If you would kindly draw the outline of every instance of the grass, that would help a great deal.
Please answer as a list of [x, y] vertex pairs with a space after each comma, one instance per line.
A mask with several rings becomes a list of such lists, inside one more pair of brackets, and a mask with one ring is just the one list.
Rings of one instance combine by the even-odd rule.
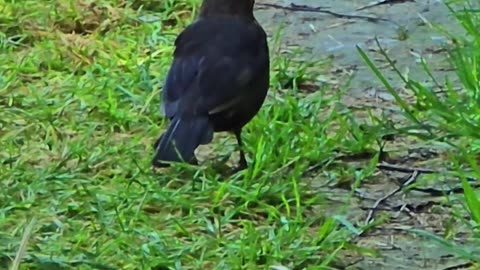
[[478, 166], [480, 118], [479, 82], [478, 78], [480, 71], [477, 64], [480, 59], [480, 36], [477, 30], [480, 25], [480, 18], [478, 14], [478, 1], [453, 1], [446, 2], [452, 16], [465, 31], [466, 35], [462, 36], [449, 32], [439, 25], [429, 24], [435, 31], [440, 32], [451, 38], [450, 44], [443, 46], [446, 50], [449, 63], [455, 72], [453, 78], [446, 78], [443, 82], [433, 75], [432, 68], [423, 57], [420, 62], [432, 83], [428, 85], [411, 79], [400, 71], [386, 51], [377, 40], [377, 44], [381, 54], [395, 71], [399, 79], [404, 82], [407, 95], [412, 96], [413, 101], [401, 96], [376, 66], [364, 50], [358, 47], [358, 51], [366, 63], [384, 85], [388, 92], [394, 96], [397, 103], [403, 111], [404, 121], [394, 129], [397, 133], [416, 137], [432, 147], [435, 145], [440, 146], [445, 154], [445, 159], [442, 163], [443, 167], [439, 171], [452, 173], [461, 184], [463, 191], [462, 205], [466, 213], [461, 214], [457, 213], [458, 221], [467, 225], [471, 234], [470, 239], [474, 244], [473, 249], [468, 242], [466, 246], [459, 245], [454, 241], [448, 241], [430, 232], [423, 230], [414, 230], [419, 234], [428, 238], [448, 249], [459, 256], [478, 263], [480, 261], [478, 245], [480, 238], [480, 195], [478, 191], [480, 175], [480, 171]]
[[[309, 92], [301, 88], [313, 80], [312, 65], [317, 69], [329, 63], [305, 62], [298, 58], [299, 53], [280, 48], [280, 33], [271, 37], [272, 61], [272, 89], [264, 109], [248, 127], [244, 135], [251, 165], [248, 170], [227, 178], [213, 168], [234, 153], [234, 138], [222, 136], [211, 146], [215, 153], [198, 168], [179, 166], [157, 173], [151, 172], [152, 143], [166, 123], [159, 113], [161, 83], [170, 64], [174, 38], [195, 15], [199, 3], [192, 1], [158, 1], [154, 3], [135, 1], [59, 1], [29, 2], [0, 1], [2, 32], [0, 43], [2, 52], [0, 86], [1, 166], [0, 223], [0, 266], [7, 267], [14, 258], [26, 225], [33, 216], [37, 219], [20, 269], [250, 269], [263, 265], [283, 265], [287, 266], [328, 265], [343, 246], [350, 232], [340, 228], [332, 217], [317, 213], [325, 206], [325, 199], [311, 189], [312, 181], [302, 181], [309, 166], [328, 162], [335, 151], [358, 152], [363, 150], [348, 133], [349, 115], [338, 102], [339, 95], [329, 95], [322, 91]], [[323, 180], [350, 179], [354, 168], [345, 167], [331, 175], [319, 175]], [[326, 132], [334, 128], [341, 133]]]
[[[333, 89], [317, 85], [316, 76], [329, 68], [329, 61], [306, 61], [299, 51], [290, 51], [282, 46], [282, 28], [270, 35], [272, 63], [270, 94], [259, 115], [245, 128], [244, 137], [250, 168], [231, 176], [224, 175], [221, 168], [235, 151], [233, 136], [218, 135], [199, 168], [179, 165], [155, 173], [151, 170], [152, 144], [166, 124], [159, 112], [161, 84], [171, 61], [175, 36], [195, 17], [199, 2], [191, 0], [143, 1], [12, 1], [0, 0], [0, 162], [0, 269], [14, 268], [22, 257], [19, 269], [266, 269], [270, 267], [293, 269], [332, 269], [346, 266], [344, 252], [379, 257], [378, 252], [357, 243], [358, 238], [382, 224], [382, 219], [373, 225], [362, 224], [351, 212], [356, 187], [375, 182], [375, 168], [384, 142], [379, 138], [393, 129], [382, 125], [384, 120], [372, 115], [359, 120], [354, 112], [340, 101], [349, 84]], [[476, 140], [476, 108], [472, 102], [456, 102], [454, 88], [447, 99], [437, 99], [426, 87], [412, 82], [409, 89], [423, 102], [424, 110], [411, 112], [411, 102], [400, 103], [408, 114], [406, 118], [430, 127], [428, 141], [456, 142], [459, 150], [453, 153], [458, 175], [465, 178], [465, 165], [470, 164], [468, 176], [478, 176], [475, 157]], [[468, 181], [462, 181], [467, 197], [465, 207], [474, 219], [464, 218], [478, 240], [478, 197]], [[476, 62], [477, 54], [467, 55], [462, 46], [452, 50], [452, 64], [462, 66], [460, 60]], [[360, 164], [341, 161], [340, 157], [366, 154], [367, 158]], [[462, 85], [475, 84], [476, 72], [466, 74], [464, 68]], [[334, 202], [326, 195], [328, 189], [343, 190]], [[465, 114], [443, 114], [441, 105], [459, 113], [468, 108]], [[463, 98], [473, 102], [476, 96], [466, 94]]]

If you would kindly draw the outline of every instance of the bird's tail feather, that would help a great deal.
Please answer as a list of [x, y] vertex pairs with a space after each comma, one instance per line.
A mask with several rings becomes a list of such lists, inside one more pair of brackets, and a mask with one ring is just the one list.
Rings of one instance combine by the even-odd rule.
[[175, 117], [171, 122], [166, 132], [159, 138], [155, 144], [156, 152], [152, 162], [153, 166], [162, 166], [162, 162], [178, 162], [182, 161], [191, 162], [194, 158], [194, 151], [199, 145], [209, 143], [213, 137], [213, 129], [209, 122], [208, 117], [183, 118]]

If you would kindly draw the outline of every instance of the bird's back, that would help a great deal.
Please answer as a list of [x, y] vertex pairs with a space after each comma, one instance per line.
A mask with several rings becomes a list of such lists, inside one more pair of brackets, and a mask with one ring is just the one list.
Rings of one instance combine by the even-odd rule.
[[[197, 20], [183, 31], [175, 41], [174, 59], [163, 87], [163, 102], [166, 116], [171, 120], [167, 129], [155, 145], [157, 151], [151, 164], [158, 166], [164, 161], [177, 161], [181, 160], [192, 162], [195, 158], [194, 152], [198, 145], [208, 143], [212, 140], [214, 131], [231, 131], [235, 133], [238, 142], [241, 147], [241, 129], [257, 113], [264, 101], [269, 85], [269, 58], [266, 34], [253, 15], [254, 0], [204, 0]], [[246, 166], [245, 155], [241, 152], [240, 165]]]
[[[250, 120], [262, 104], [268, 89], [269, 73], [269, 66], [268, 47], [265, 32], [256, 21], [227, 16], [220, 16], [211, 18], [201, 18], [189, 26], [180, 34], [175, 43], [174, 61], [165, 82], [163, 98], [167, 116], [172, 117], [176, 114], [181, 113], [191, 114], [216, 112], [221, 114], [213, 118], [219, 121], [229, 121], [235, 119], [221, 119], [227, 114], [216, 109], [242, 99], [246, 100], [243, 105], [230, 108], [238, 111], [235, 118], [245, 118], [236, 121], [242, 123]], [[250, 108], [240, 108], [245, 106]]]

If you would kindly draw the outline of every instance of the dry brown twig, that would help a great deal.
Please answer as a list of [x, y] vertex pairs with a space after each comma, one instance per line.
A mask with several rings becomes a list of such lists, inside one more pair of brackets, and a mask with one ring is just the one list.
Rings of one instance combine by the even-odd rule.
[[25, 230], [23, 234], [19, 249], [18, 250], [15, 258], [10, 269], [11, 270], [17, 270], [20, 268], [20, 264], [26, 253], [27, 245], [36, 222], [36, 218], [34, 216], [32, 219], [25, 229]]
[[338, 18], [349, 19], [360, 19], [376, 23], [383, 21], [392, 23], [398, 25], [397, 23], [391, 20], [379, 17], [374, 17], [362, 15], [347, 14], [339, 13], [329, 10], [324, 7], [313, 7], [306, 5], [289, 4], [291, 6], [284, 6], [276, 4], [265, 3], [261, 3], [260, 6], [268, 7], [296, 12], [311, 12], [322, 13], [330, 15]]

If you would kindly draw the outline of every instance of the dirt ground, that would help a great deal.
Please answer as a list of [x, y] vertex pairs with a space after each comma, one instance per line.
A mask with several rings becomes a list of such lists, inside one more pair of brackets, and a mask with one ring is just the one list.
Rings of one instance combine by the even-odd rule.
[[[368, 89], [381, 88], [378, 80], [366, 66], [354, 46], [359, 45], [365, 49], [376, 48], [374, 38], [378, 37], [382, 45], [394, 56], [401, 70], [408, 70], [411, 77], [415, 79], [424, 79], [426, 75], [418, 61], [419, 55], [423, 56], [431, 66], [435, 67], [434, 71], [438, 78], [442, 78], [448, 71], [441, 53], [440, 46], [448, 41], [439, 33], [432, 30], [424, 21], [440, 25], [450, 31], [459, 32], [460, 28], [453, 18], [449, 14], [448, 10], [441, 0], [406, 1], [395, 0], [399, 4], [381, 5], [367, 8], [371, 0], [351, 0], [347, 1], [325, 0], [321, 1], [301, 0], [292, 1], [270, 0], [259, 0], [257, 5], [256, 16], [269, 33], [273, 33], [282, 23], [285, 27], [283, 33], [283, 42], [288, 45], [295, 46], [300, 46], [310, 51], [313, 57], [320, 58], [333, 57], [336, 66], [355, 72], [355, 77], [351, 86], [351, 95], [358, 96], [363, 96]], [[291, 4], [313, 8], [319, 8], [323, 11], [331, 11], [337, 14], [329, 14], [321, 12], [310, 12], [292, 11], [273, 7], [268, 5], [292, 6]], [[389, 69], [383, 69], [388, 74], [394, 74]], [[352, 16], [363, 16], [366, 18], [356, 18]], [[336, 81], [332, 75], [331, 82]], [[396, 86], [400, 86], [398, 80]], [[356, 10], [363, 7], [366, 9]], [[341, 17], [346, 15], [351, 17]]]
[[[380, 82], [366, 66], [355, 48], [357, 44], [366, 50], [376, 48], [374, 37], [378, 37], [402, 71], [409, 72], [409, 76], [420, 81], [429, 81], [418, 60], [420, 55], [427, 60], [437, 78], [441, 79], [451, 74], [447, 67], [444, 54], [440, 48], [448, 40], [440, 34], [431, 29], [425, 21], [440, 25], [453, 32], [461, 31], [442, 1], [435, 0], [405, 1], [389, 1], [396, 3], [367, 7], [372, 2], [368, 0], [325, 0], [321, 1], [303, 0], [290, 1], [274, 0], [258, 0], [257, 5], [256, 16], [269, 33], [273, 33], [282, 22], [285, 27], [283, 34], [283, 43], [289, 46], [299, 46], [307, 48], [308, 57], [321, 58], [332, 57], [335, 70], [343, 70], [345, 75], [354, 74], [349, 93], [345, 100], [349, 105], [358, 106], [369, 104], [373, 106], [383, 107], [394, 106], [393, 97], [386, 93]], [[417, 191], [401, 192], [389, 199], [376, 214], [375, 218], [388, 217], [386, 221], [374, 229], [354, 240], [358, 245], [376, 250], [378, 256], [360, 256], [356, 254], [342, 254], [342, 260], [346, 263], [338, 269], [467, 269], [471, 265], [466, 261], [458, 258], [443, 247], [411, 232], [410, 229], [423, 229], [442, 235], [451, 232], [456, 236], [462, 236], [461, 239], [452, 239], [464, 242], [468, 237], [464, 225], [456, 223], [454, 216], [458, 209], [443, 206], [446, 199], [442, 191], [455, 189], [453, 185], [458, 184], [458, 180], [434, 174], [420, 174], [417, 181], [422, 183]], [[403, 173], [392, 170], [378, 171], [374, 179], [362, 185], [348, 210], [350, 221], [363, 222], [375, 201], [398, 187], [398, 182], [407, 181], [409, 177], [415, 177], [412, 172]], [[410, 145], [403, 153], [398, 161], [411, 166], [424, 166], [435, 169], [436, 159], [440, 154], [434, 149], [419, 145]], [[331, 198], [332, 205], [338, 205], [338, 198], [348, 197], [349, 190], [332, 187], [322, 187], [323, 192]], [[332, 13], [303, 11], [283, 9], [277, 6], [291, 7], [292, 2], [295, 5], [305, 5], [309, 10], [321, 7], [320, 11], [334, 12]], [[341, 79], [333, 72], [318, 79], [323, 83], [339, 84]], [[395, 87], [401, 88], [402, 84], [394, 77], [392, 69], [382, 68]], [[373, 50], [368, 53], [375, 57], [378, 65], [383, 66], [380, 58]], [[454, 201], [457, 195], [453, 191], [449, 198]]]

